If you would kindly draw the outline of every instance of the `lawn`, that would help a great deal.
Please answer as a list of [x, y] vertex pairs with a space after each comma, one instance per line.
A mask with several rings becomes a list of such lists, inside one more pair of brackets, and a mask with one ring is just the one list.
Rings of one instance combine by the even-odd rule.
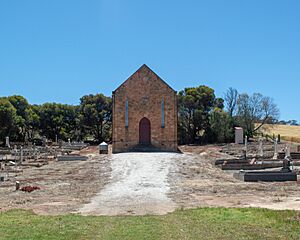
[[201, 208], [190, 210], [181, 210], [162, 216], [102, 217], [73, 215], [51, 216], [46, 216], [36, 215], [31, 212], [22, 210], [14, 210], [0, 213], [0, 239], [23, 239], [73, 239], [152, 239], [260, 239], [300, 239], [300, 213], [293, 211], [276, 211], [261, 209], [236, 209], [214, 208]]

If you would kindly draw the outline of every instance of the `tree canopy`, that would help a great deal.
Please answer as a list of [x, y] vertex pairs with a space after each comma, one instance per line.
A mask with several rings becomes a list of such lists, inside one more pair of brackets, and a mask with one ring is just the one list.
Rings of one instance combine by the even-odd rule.
[[[56, 103], [47, 103], [40, 105], [31, 105], [24, 97], [17, 95], [0, 98], [0, 137], [2, 142], [7, 135], [14, 141], [30, 141], [37, 138], [45, 137], [54, 141], [58, 139], [66, 141], [69, 138], [76, 141], [87, 140], [98, 142], [111, 140], [112, 126], [112, 99], [102, 94], [90, 94], [80, 97], [80, 104], [75, 106], [71, 105]], [[237, 126], [243, 127], [247, 135], [251, 137], [256, 134], [259, 128], [266, 123], [272, 123], [277, 121], [279, 116], [279, 111], [277, 106], [272, 99], [255, 92], [252, 96], [245, 93], [239, 94], [237, 90], [231, 88], [224, 94], [224, 99], [216, 97], [213, 89], [207, 86], [201, 85], [197, 87], [189, 87], [184, 89], [178, 93], [178, 127], [179, 143], [186, 144], [224, 142], [229, 142], [233, 141], [234, 135], [234, 127]], [[295, 125], [295, 120], [290, 122]], [[259, 123], [257, 126], [253, 123]]]
[[44, 136], [49, 139], [54, 141], [58, 139], [66, 141], [70, 138], [75, 141], [85, 140], [83, 139], [91, 138], [98, 142], [104, 140], [109, 141], [111, 132], [111, 98], [107, 97], [101, 94], [83, 96], [81, 99], [80, 105], [76, 106], [57, 103], [47, 103], [40, 105], [30, 105], [24, 97], [20, 96], [12, 96], [0, 98], [0, 137], [2, 141], [8, 135], [12, 141], [31, 141], [35, 138], [40, 138]]
[[185, 143], [194, 143], [200, 139], [202, 135], [203, 137], [202, 131], [208, 128], [209, 124], [209, 114], [211, 110], [212, 110], [216, 103], [220, 104], [220, 100], [216, 101], [214, 90], [206, 86], [200, 86], [198, 87], [194, 87], [186, 88], [178, 93], [179, 111], [179, 126], [180, 142]]
[[83, 96], [80, 100], [80, 118], [84, 128], [85, 132], [86, 133], [91, 135], [100, 142], [101, 141], [110, 139], [111, 132], [112, 110], [112, 102], [111, 98], [107, 97], [102, 94], [98, 94], [94, 95], [89, 95]]

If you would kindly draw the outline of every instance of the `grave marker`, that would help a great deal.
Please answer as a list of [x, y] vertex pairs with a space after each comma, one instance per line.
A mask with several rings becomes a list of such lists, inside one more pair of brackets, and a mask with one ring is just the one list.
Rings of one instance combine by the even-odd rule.
[[259, 140], [259, 156], [262, 157], [263, 157], [264, 153], [263, 152], [263, 141], [261, 137]]
[[278, 138], [276, 138], [274, 142], [274, 154], [273, 159], [278, 159]]
[[6, 138], [6, 145], [5, 146], [9, 148], [10, 148], [10, 143], [8, 135]]
[[243, 132], [243, 128], [237, 127], [235, 129], [235, 144], [243, 144], [244, 137], [243, 134], [244, 136]]

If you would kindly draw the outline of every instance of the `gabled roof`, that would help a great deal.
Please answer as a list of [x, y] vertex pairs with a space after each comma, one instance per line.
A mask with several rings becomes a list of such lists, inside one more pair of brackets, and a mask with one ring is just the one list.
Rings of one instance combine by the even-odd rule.
[[140, 71], [145, 68], [150, 71], [162, 82], [169, 88], [173, 91], [175, 92], [177, 92], [161, 78], [150, 68], [145, 64], [144, 64], [134, 73], [125, 81], [116, 89], [112, 92], [114, 93], [120, 89], [126, 82], [130, 80], [132, 76], [136, 74]]

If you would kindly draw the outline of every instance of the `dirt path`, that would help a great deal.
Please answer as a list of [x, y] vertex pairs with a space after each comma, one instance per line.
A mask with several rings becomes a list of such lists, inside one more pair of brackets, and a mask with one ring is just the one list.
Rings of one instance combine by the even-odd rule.
[[169, 153], [124, 153], [112, 155], [111, 165], [112, 171], [112, 177], [111, 182], [94, 197], [91, 201], [78, 211], [85, 215], [91, 214], [104, 215], [121, 215], [132, 214], [136, 215], [153, 214], [163, 214], [175, 210], [176, 205], [168, 196], [169, 189], [168, 176], [170, 170], [175, 167], [176, 160], [181, 154]]

